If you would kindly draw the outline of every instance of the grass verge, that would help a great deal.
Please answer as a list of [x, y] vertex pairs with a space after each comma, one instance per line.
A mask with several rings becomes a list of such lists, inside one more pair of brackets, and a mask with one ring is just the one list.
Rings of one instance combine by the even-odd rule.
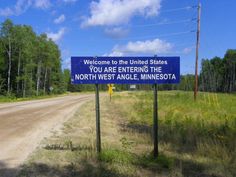
[[[37, 100], [51, 98], [65, 96], [69, 95], [78, 94], [78, 93], [75, 93], [67, 92], [62, 94], [58, 94], [42, 95], [38, 96], [24, 97], [18, 98], [14, 96], [6, 96], [0, 95], [0, 103], [6, 103], [15, 102], [26, 101]], [[80, 94], [92, 93], [90, 92], [83, 92], [81, 93]]]
[[108, 96], [101, 99], [101, 119], [102, 141], [102, 154], [96, 155], [95, 140], [96, 135], [95, 126], [95, 111], [94, 102], [89, 102], [83, 105], [80, 109], [64, 126], [62, 132], [55, 132], [54, 136], [44, 140], [42, 144], [30, 158], [21, 171], [18, 177], [39, 176], [51, 177], [68, 176], [125, 176], [131, 177], [136, 176], [190, 176], [221, 177], [225, 176], [230, 177], [235, 176], [236, 163], [235, 158], [236, 109], [236, 95], [199, 93], [199, 98], [197, 103], [192, 102], [192, 93], [184, 92], [169, 92], [159, 92], [159, 126], [160, 154], [157, 159], [152, 158], [152, 92], [133, 92], [115, 93], [110, 103]]

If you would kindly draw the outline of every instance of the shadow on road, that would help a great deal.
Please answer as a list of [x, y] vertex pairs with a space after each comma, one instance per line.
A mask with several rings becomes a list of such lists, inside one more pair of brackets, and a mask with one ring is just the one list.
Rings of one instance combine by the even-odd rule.
[[8, 168], [6, 164], [4, 162], [0, 161], [0, 177], [12, 177], [16, 176], [16, 175], [19, 171], [21, 169], [17, 168]]

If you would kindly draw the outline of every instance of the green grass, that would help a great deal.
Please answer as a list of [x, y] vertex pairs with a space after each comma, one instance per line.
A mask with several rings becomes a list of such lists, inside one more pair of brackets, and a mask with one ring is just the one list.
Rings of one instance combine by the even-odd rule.
[[135, 159], [135, 158], [134, 154], [128, 153], [128, 152], [115, 149], [105, 149], [107, 150], [103, 150], [99, 156], [99, 160], [100, 160], [107, 163], [116, 163], [125, 164], [123, 165], [127, 164], [134, 163]]
[[154, 158], [152, 154], [148, 154], [150, 155], [143, 155], [140, 159], [139, 157], [139, 162], [138, 162], [141, 166], [149, 168], [154, 168], [154, 169], [159, 167], [160, 168], [165, 168], [169, 169], [173, 166], [174, 160], [172, 158], [168, 157], [163, 154], [159, 154], [157, 158]]
[[[101, 98], [101, 113], [102, 151], [98, 156], [95, 148], [96, 138], [94, 101], [88, 103], [82, 106], [72, 119], [67, 122], [64, 127], [62, 133], [57, 133], [52, 137], [47, 139], [42, 143], [42, 147], [49, 145], [65, 145], [66, 148], [53, 149], [39, 148], [31, 157], [21, 172], [20, 177], [33, 176], [37, 177], [40, 176], [104, 176], [123, 177], [164, 176], [168, 177], [185, 176], [201, 176], [232, 177], [236, 175], [236, 95], [205, 93], [199, 93], [197, 102], [193, 102], [193, 94], [190, 92], [166, 91], [160, 91], [158, 94], [159, 118], [159, 156], [156, 160], [152, 155], [153, 147], [152, 139], [153, 105], [153, 92], [132, 92], [114, 93], [111, 103], [108, 96]], [[68, 142], [72, 143], [73, 151], [66, 146]]]
[[[194, 102], [192, 93], [188, 92], [181, 92], [172, 91], [168, 92], [159, 92], [158, 105], [159, 103], [159, 136], [160, 144], [169, 146], [164, 150], [176, 157], [181, 158], [181, 154], [187, 153], [190, 154], [191, 158], [199, 159], [204, 158], [210, 161], [214, 161], [214, 165], [218, 165], [221, 170], [219, 173], [223, 175], [236, 176], [236, 148], [236, 95], [207, 93], [199, 93], [197, 102]], [[139, 131], [142, 129], [147, 132], [148, 126], [151, 130], [153, 119], [152, 114], [153, 96], [152, 92], [131, 92], [121, 98], [120, 96], [114, 97], [115, 107], [119, 107], [121, 112], [127, 116], [129, 126], [135, 131]], [[135, 99], [134, 103], [129, 102], [128, 106], [121, 104], [131, 99]], [[206, 169], [211, 170], [211, 168], [206, 167]]]
[[[236, 139], [236, 96], [234, 95], [218, 94], [200, 93], [197, 102], [194, 102], [192, 98], [192, 93], [180, 92], [161, 92], [158, 99], [159, 105], [159, 111], [160, 137], [163, 141], [169, 141], [181, 144], [188, 144], [188, 147], [193, 146], [194, 149], [199, 141], [207, 141], [210, 139], [226, 145], [228, 150], [234, 150]], [[152, 93], [146, 93], [142, 92], [134, 95], [137, 100], [133, 107], [133, 115], [129, 118], [130, 124], [135, 124], [152, 125]], [[210, 100], [204, 100], [204, 97], [208, 97]]]
[[12, 102], [27, 101], [34, 100], [43, 99], [55, 97], [59, 96], [61, 95], [47, 95], [43, 96], [35, 96], [22, 98], [18, 98], [14, 96], [0, 96], [0, 103]]

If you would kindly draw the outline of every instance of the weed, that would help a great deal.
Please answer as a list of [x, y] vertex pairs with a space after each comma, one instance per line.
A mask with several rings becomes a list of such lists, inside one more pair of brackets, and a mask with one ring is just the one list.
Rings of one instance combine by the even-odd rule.
[[144, 167], [149, 168], [156, 169], [165, 168], [169, 169], [173, 166], [174, 160], [172, 158], [168, 157], [163, 154], [159, 154], [157, 158], [155, 158], [154, 159], [153, 154], [145, 154], [139, 158], [138, 164]]
[[72, 152], [73, 150], [73, 145], [71, 140], [67, 139], [64, 143], [68, 150], [69, 148]]
[[130, 149], [130, 148], [134, 142], [132, 141], [127, 141], [129, 140], [125, 137], [122, 137], [120, 140], [122, 144], [122, 147], [125, 149]]
[[135, 159], [135, 155], [127, 152], [126, 151], [122, 151], [117, 149], [106, 149], [102, 151], [99, 155], [99, 160], [100, 160], [107, 163], [114, 163], [127, 164], [134, 163]]

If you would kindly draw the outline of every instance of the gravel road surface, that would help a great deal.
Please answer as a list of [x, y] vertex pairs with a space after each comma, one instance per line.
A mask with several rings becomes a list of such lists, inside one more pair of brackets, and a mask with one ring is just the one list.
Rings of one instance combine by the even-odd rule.
[[[9, 176], [3, 171], [12, 171], [8, 169], [18, 169], [23, 162], [25, 161], [29, 154], [33, 152], [43, 138], [52, 135], [52, 132], [61, 128], [64, 122], [68, 120], [83, 103], [94, 98], [93, 94], [79, 94], [75, 95], [72, 95], [47, 99], [12, 103], [0, 104], [0, 176]], [[10, 174], [10, 176], [14, 176], [14, 174]]]

